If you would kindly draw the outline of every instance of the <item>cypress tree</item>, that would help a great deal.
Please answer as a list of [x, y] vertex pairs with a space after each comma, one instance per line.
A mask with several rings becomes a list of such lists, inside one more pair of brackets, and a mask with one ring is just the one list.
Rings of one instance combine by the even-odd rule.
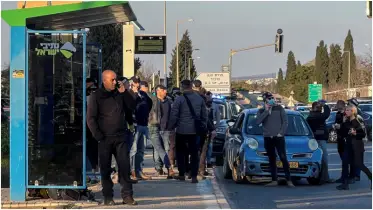
[[277, 90], [280, 94], [281, 92], [282, 86], [284, 83], [283, 72], [281, 68], [280, 68], [278, 72], [277, 79]]
[[[191, 58], [190, 65], [191, 63], [191, 70], [190, 75], [191, 73], [191, 79], [195, 78], [196, 76], [196, 68], [194, 64], [193, 53], [193, 49], [192, 42], [190, 38], [188, 30], [186, 30], [182, 37], [182, 38], [179, 43], [179, 79], [180, 83], [183, 80], [188, 78], [189, 70], [189, 58]], [[177, 84], [177, 80], [176, 79], [177, 75], [176, 60], [176, 48], [175, 46], [172, 53], [172, 57], [169, 68], [170, 68], [170, 77], [172, 78], [172, 82], [175, 86]]]
[[285, 81], [286, 79], [286, 84], [294, 84], [294, 75], [296, 71], [296, 63], [294, 53], [291, 51], [289, 51], [287, 61], [287, 67], [286, 76]]
[[[344, 43], [344, 48], [342, 66], [343, 71], [342, 78], [343, 83], [345, 83], [347, 87], [348, 83], [348, 69], [349, 55], [350, 57], [350, 75], [353, 75], [356, 71], [356, 58], [354, 52], [353, 42], [353, 38], [351, 34], [351, 31], [349, 30]], [[351, 87], [352, 87], [358, 82], [351, 79]], [[350, 52], [350, 56], [349, 54], [348, 52]]]
[[315, 67], [315, 72], [316, 80], [319, 84], [323, 84], [324, 86], [328, 86], [328, 73], [329, 57], [327, 47], [327, 45], [325, 45], [323, 40], [321, 40], [318, 47], [316, 48]]
[[334, 85], [342, 82], [343, 69], [342, 68], [342, 56], [341, 49], [340, 45], [336, 44], [332, 44], [330, 47], [330, 51], [329, 70], [329, 84], [333, 84]]

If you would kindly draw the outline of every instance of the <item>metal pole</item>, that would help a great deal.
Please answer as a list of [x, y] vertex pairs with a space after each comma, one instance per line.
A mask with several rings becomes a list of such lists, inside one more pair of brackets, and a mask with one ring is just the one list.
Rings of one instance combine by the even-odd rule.
[[153, 87], [152, 88], [156, 87], [155, 86], [155, 73], [153, 71], [152, 78], [152, 85]]
[[[163, 65], [164, 71], [164, 77], [165, 87], [167, 87], [167, 55], [165, 54], [163, 55], [164, 67]], [[166, 0], [164, 2], [164, 33], [166, 36], [167, 31], [166, 33], [166, 19], [167, 15], [166, 10]]]
[[177, 76], [176, 74], [177, 78], [176, 79], [177, 83], [177, 87], [181, 86], [178, 84], [180, 83], [179, 78], [179, 53], [178, 38], [178, 26], [179, 22], [177, 20], [176, 29], [176, 66]]

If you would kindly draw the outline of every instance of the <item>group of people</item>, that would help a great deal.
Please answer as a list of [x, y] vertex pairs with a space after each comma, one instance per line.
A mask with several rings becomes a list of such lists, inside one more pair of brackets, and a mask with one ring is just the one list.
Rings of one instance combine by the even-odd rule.
[[[342, 173], [340, 178], [336, 180], [331, 179], [328, 172], [328, 155], [327, 146], [328, 132], [325, 121], [330, 117], [331, 110], [324, 100], [320, 100], [312, 103], [312, 109], [307, 119], [309, 125], [320, 148], [323, 152], [320, 177], [320, 184], [331, 183], [342, 183], [336, 187], [339, 190], [348, 190], [350, 184], [360, 180], [360, 172], [363, 171], [372, 183], [372, 176], [371, 172], [364, 163], [364, 142], [363, 140], [366, 136], [366, 131], [363, 120], [359, 114], [358, 104], [353, 100], [349, 100], [347, 105], [343, 100], [339, 100], [336, 105], [337, 111], [336, 116], [336, 120], [333, 126], [337, 131], [337, 144], [338, 150], [342, 163]], [[277, 185], [277, 169], [276, 162], [277, 154], [283, 165], [284, 171], [288, 186], [295, 187], [291, 181], [291, 176], [286, 154], [285, 136], [288, 123], [286, 114], [284, 108], [276, 103], [272, 94], [268, 92], [263, 94], [264, 107], [259, 110], [257, 116], [257, 123], [262, 124], [265, 148], [268, 156], [271, 170], [272, 180], [268, 185], [270, 186]]]
[[[153, 154], [155, 167], [157, 175], [167, 175], [167, 179], [177, 179], [184, 182], [187, 177], [194, 183], [208, 174], [206, 170], [207, 166], [208, 152], [211, 147], [210, 143], [216, 134], [214, 123], [214, 111], [212, 107], [212, 94], [201, 87], [201, 81], [195, 81], [185, 80], [181, 82], [181, 91], [169, 98], [166, 87], [162, 85], [154, 86], [154, 93], [150, 93], [148, 83], [136, 77], [129, 79], [123, 77], [118, 78], [114, 71], [107, 70], [102, 73], [103, 87], [94, 91], [87, 91], [88, 100], [87, 105], [87, 148], [88, 158], [92, 165], [96, 164], [100, 167], [103, 197], [105, 205], [115, 205], [113, 198], [113, 182], [111, 178], [112, 169], [111, 164], [113, 155], [117, 163], [118, 171], [118, 179], [121, 186], [121, 195], [123, 199], [123, 204], [136, 205], [137, 203], [133, 198], [133, 192], [132, 185], [141, 180], [148, 180], [152, 177], [145, 174], [142, 168], [144, 159], [145, 145], [144, 139], [150, 139], [154, 150]], [[176, 166], [179, 171], [177, 175], [174, 170]], [[91, 87], [89, 79], [86, 87]], [[162, 169], [166, 167], [167, 173]], [[93, 147], [95, 143], [97, 150]]]

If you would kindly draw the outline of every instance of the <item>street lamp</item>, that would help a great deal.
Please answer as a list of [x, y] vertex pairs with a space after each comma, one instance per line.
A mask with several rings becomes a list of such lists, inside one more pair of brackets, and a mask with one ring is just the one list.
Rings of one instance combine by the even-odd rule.
[[179, 48], [178, 44], [179, 46], [178, 30], [179, 24], [185, 22], [192, 22], [195, 20], [191, 19], [187, 19], [183, 20], [178, 20], [176, 26], [176, 64], [177, 78], [176, 82], [177, 80], [177, 87], [179, 87], [180, 80], [179, 77]]
[[190, 56], [187, 56], [188, 51], [189, 52], [198, 51], [201, 49], [196, 48], [198, 49], [186, 50], [184, 52], [184, 72], [186, 72], [187, 58], [188, 57]]
[[[194, 58], [190, 57], [188, 61], [188, 79], [191, 80], [191, 60]], [[200, 57], [196, 57], [196, 59], [200, 59]]]

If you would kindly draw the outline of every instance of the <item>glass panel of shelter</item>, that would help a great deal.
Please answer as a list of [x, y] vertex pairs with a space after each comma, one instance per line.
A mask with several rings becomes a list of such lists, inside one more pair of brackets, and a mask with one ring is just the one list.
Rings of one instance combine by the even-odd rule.
[[85, 101], [83, 98], [83, 72], [83, 50], [82, 45], [77, 43], [82, 35], [78, 34], [77, 38], [74, 38], [73, 34], [42, 34], [29, 33], [28, 54], [28, 113], [27, 117], [28, 124], [27, 128], [28, 142], [28, 163], [27, 167], [28, 177], [28, 186], [43, 186], [47, 185], [64, 186], [83, 186], [83, 128], [83, 108]]

